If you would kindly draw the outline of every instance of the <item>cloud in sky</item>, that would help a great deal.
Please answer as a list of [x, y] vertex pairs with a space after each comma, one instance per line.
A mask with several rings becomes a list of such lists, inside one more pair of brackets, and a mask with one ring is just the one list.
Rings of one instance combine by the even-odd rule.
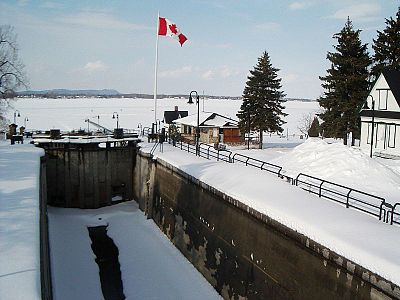
[[190, 66], [184, 66], [182, 67], [177, 69], [161, 71], [162, 72], [158, 72], [158, 77], [161, 78], [181, 78], [179, 77], [185, 76], [191, 73], [193, 68]]
[[348, 16], [352, 20], [363, 22], [367, 22], [372, 21], [378, 18], [380, 14], [381, 10], [381, 6], [376, 3], [361, 3], [359, 4], [353, 5], [337, 10], [332, 16], [332, 18], [339, 19], [347, 19]]
[[279, 23], [275, 22], [264, 22], [266, 23], [257, 24], [255, 27], [257, 30], [267, 32], [273, 32], [279, 30], [281, 26]]
[[304, 2], [295, 1], [297, 2], [293, 2], [289, 5], [289, 9], [294, 10], [300, 10], [304, 9], [311, 4], [308, 2], [302, 1]]
[[98, 72], [102, 72], [107, 70], [108, 68], [109, 67], [102, 62], [103, 61], [98, 60], [97, 61], [85, 63], [87, 64], [80, 70], [82, 70], [88, 73]]
[[235, 76], [239, 75], [241, 73], [239, 70], [232, 68], [228, 66], [224, 66], [220, 67], [206, 70], [202, 72], [201, 78], [206, 80], [219, 79], [226, 79]]
[[26, 6], [29, 2], [31, 0], [18, 0], [17, 2], [19, 6]]
[[60, 9], [64, 7], [65, 6], [61, 3], [53, 1], [46, 1], [41, 4], [41, 7], [48, 9]]
[[124, 30], [153, 30], [153, 28], [149, 26], [142, 25], [128, 22], [118, 19], [112, 15], [107, 13], [97, 12], [81, 12], [74, 15], [65, 16], [59, 19], [60, 22], [65, 24], [70, 25], [89, 28], [99, 29]]

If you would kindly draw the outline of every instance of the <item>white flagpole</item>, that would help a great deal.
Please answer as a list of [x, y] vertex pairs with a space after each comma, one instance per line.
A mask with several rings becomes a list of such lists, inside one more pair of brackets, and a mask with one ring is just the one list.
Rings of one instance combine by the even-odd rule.
[[154, 91], [154, 96], [153, 94], [154, 100], [154, 122], [157, 123], [157, 80], [158, 62], [158, 48], [159, 36], [158, 32], [159, 28], [159, 11], [158, 14], [157, 20], [156, 35], [156, 45], [155, 64], [155, 72]]

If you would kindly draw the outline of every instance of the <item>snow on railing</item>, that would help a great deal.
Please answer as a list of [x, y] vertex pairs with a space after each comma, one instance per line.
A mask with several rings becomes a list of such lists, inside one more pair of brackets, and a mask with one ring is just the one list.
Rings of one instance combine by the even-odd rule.
[[282, 174], [282, 167], [277, 165], [273, 164], [241, 154], [226, 150], [215, 149], [212, 145], [200, 143], [197, 150], [195, 144], [186, 143], [181, 140], [179, 142], [168, 139], [168, 143], [183, 150], [207, 159], [214, 159], [224, 161], [230, 163], [239, 163], [272, 173], [285, 180], [309, 192], [317, 195], [321, 198], [325, 198], [344, 205], [348, 208], [352, 208], [374, 216], [386, 223], [400, 225], [400, 203], [390, 204], [382, 197], [377, 196], [352, 188], [302, 173], [298, 174], [296, 179]]

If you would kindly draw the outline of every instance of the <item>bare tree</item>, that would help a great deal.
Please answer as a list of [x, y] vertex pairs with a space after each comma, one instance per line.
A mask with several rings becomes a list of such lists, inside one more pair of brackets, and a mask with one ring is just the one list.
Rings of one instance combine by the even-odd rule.
[[303, 114], [300, 120], [299, 124], [297, 128], [299, 129], [301, 133], [307, 137], [308, 137], [308, 132], [311, 127], [313, 121], [315, 116], [315, 114], [311, 112], [310, 112], [306, 114]]
[[6, 25], [0, 25], [0, 123], [4, 123], [5, 121], [4, 113], [8, 105], [8, 99], [13, 98], [17, 89], [21, 87], [27, 87], [27, 81], [24, 69], [24, 65], [18, 56], [18, 52], [17, 37], [12, 26]]

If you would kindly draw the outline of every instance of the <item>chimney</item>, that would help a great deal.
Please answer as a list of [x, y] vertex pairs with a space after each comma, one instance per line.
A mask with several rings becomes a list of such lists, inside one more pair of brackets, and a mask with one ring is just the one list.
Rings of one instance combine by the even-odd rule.
[[175, 112], [176, 112], [180, 111], [178, 110], [178, 106], [175, 106]]

